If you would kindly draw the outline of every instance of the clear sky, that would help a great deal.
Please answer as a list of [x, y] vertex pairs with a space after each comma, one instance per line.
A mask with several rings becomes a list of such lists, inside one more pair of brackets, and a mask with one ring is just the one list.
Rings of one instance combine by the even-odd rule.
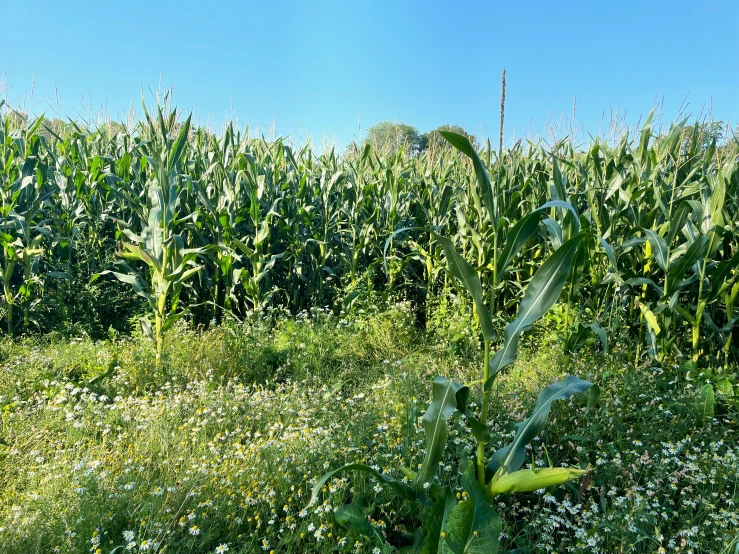
[[605, 114], [606, 123], [617, 109], [632, 126], [659, 101], [666, 121], [674, 119], [688, 94], [687, 113], [695, 116], [712, 106], [713, 119], [739, 123], [739, 0], [504, 1], [442, 2], [366, 1], [256, 2], [128, 0], [124, 1], [0, 0], [0, 75], [5, 71], [3, 97], [29, 111], [72, 116], [104, 109], [113, 118], [122, 119], [132, 100], [138, 108], [143, 88], [150, 104], [158, 83], [173, 89], [176, 103], [186, 111], [195, 110], [199, 121], [217, 126], [229, 116], [266, 130], [276, 119], [278, 133], [298, 138], [309, 134], [319, 140], [328, 135], [344, 145], [358, 136], [358, 117], [363, 131], [378, 120], [403, 121], [423, 132], [449, 122], [494, 138], [498, 131], [501, 71], [507, 67], [506, 138], [546, 134], [547, 124], [573, 116], [573, 99], [577, 98], [576, 122], [589, 132], [596, 132]]

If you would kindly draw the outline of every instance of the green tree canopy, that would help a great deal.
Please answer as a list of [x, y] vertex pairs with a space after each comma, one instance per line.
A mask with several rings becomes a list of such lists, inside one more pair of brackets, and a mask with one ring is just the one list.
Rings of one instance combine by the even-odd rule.
[[411, 155], [416, 155], [424, 150], [425, 144], [423, 137], [416, 128], [399, 122], [395, 123], [387, 121], [383, 121], [372, 126], [367, 130], [367, 135], [362, 145], [369, 144], [376, 150], [382, 153], [392, 155], [396, 154], [402, 147], [403, 151]]
[[468, 138], [476, 149], [477, 145], [475, 136], [468, 133], [460, 126], [446, 124], [440, 126], [434, 130], [428, 132], [423, 135], [424, 145], [424, 149], [427, 149], [433, 152], [439, 152], [448, 149], [454, 149], [442, 136], [438, 131], [451, 131], [462, 135]]

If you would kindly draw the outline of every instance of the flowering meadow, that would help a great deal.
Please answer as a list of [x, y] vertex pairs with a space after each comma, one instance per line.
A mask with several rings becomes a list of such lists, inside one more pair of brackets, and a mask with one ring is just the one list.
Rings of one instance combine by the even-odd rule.
[[[469, 320], [454, 316], [419, 331], [409, 304], [339, 316], [318, 309], [292, 317], [223, 326], [197, 333], [182, 326], [173, 329], [159, 372], [150, 371], [157, 349], [146, 337], [24, 339], [2, 345], [0, 375], [0, 551], [4, 554], [61, 553], [287, 553], [320, 552], [369, 553], [413, 550], [413, 528], [427, 517], [427, 508], [414, 509], [391, 494], [383, 482], [361, 473], [343, 473], [328, 480], [309, 507], [312, 488], [323, 473], [346, 463], [361, 462], [401, 482], [409, 478], [397, 468], [418, 466], [426, 452], [421, 423], [428, 402], [431, 379], [440, 373], [473, 384], [480, 358]], [[507, 552], [610, 553], [617, 552], [734, 553], [739, 551], [739, 450], [737, 413], [718, 405], [712, 417], [697, 417], [695, 407], [701, 381], [675, 378], [664, 366], [634, 365], [629, 343], [613, 341], [607, 355], [590, 350], [565, 357], [553, 323], [547, 320], [523, 337], [518, 361], [496, 384], [490, 411], [491, 449], [497, 449], [513, 437], [513, 424], [525, 418], [543, 385], [573, 373], [598, 385], [596, 400], [576, 396], [553, 405], [547, 427], [528, 447], [523, 468], [559, 466], [589, 470], [586, 477], [560, 486], [496, 497], [494, 507], [501, 516], [500, 549]], [[459, 414], [450, 420], [448, 446], [439, 464], [438, 480], [464, 499], [455, 463], [475, 453], [466, 416]], [[340, 506], [350, 500], [360, 509], [367, 526], [352, 525], [337, 515]], [[471, 413], [479, 414], [480, 385], [471, 387]]]

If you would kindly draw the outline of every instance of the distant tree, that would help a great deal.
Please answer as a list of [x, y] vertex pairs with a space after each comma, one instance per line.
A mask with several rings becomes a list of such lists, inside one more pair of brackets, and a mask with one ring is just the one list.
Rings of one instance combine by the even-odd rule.
[[402, 148], [405, 153], [412, 155], [416, 155], [423, 151], [425, 147], [425, 140], [415, 127], [401, 123], [395, 123], [384, 121], [371, 126], [367, 131], [367, 135], [362, 146], [369, 143], [373, 148], [381, 153], [392, 155], [396, 154]]
[[697, 122], [693, 125], [687, 126], [683, 129], [683, 143], [686, 148], [700, 151], [708, 149], [714, 141], [717, 145], [721, 146], [726, 133], [726, 124], [722, 121], [701, 122]]
[[468, 133], [460, 126], [456, 125], [447, 125], [445, 124], [434, 130], [428, 132], [423, 135], [424, 145], [424, 150], [428, 150], [432, 152], [440, 152], [452, 147], [442, 136], [438, 131], [451, 131], [462, 135], [468, 138], [473, 145], [477, 148], [477, 145], [475, 136]]

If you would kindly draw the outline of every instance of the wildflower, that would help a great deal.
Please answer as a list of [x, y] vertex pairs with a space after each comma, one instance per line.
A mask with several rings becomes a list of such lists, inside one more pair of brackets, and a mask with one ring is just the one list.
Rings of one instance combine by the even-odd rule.
[[200, 530], [198, 526], [196, 524], [189, 529], [189, 534], [195, 536], [199, 535], [200, 534]]
[[228, 545], [226, 544], [220, 544], [217, 548], [216, 546], [215, 553], [218, 554], [222, 554], [228, 551], [229, 549]]

